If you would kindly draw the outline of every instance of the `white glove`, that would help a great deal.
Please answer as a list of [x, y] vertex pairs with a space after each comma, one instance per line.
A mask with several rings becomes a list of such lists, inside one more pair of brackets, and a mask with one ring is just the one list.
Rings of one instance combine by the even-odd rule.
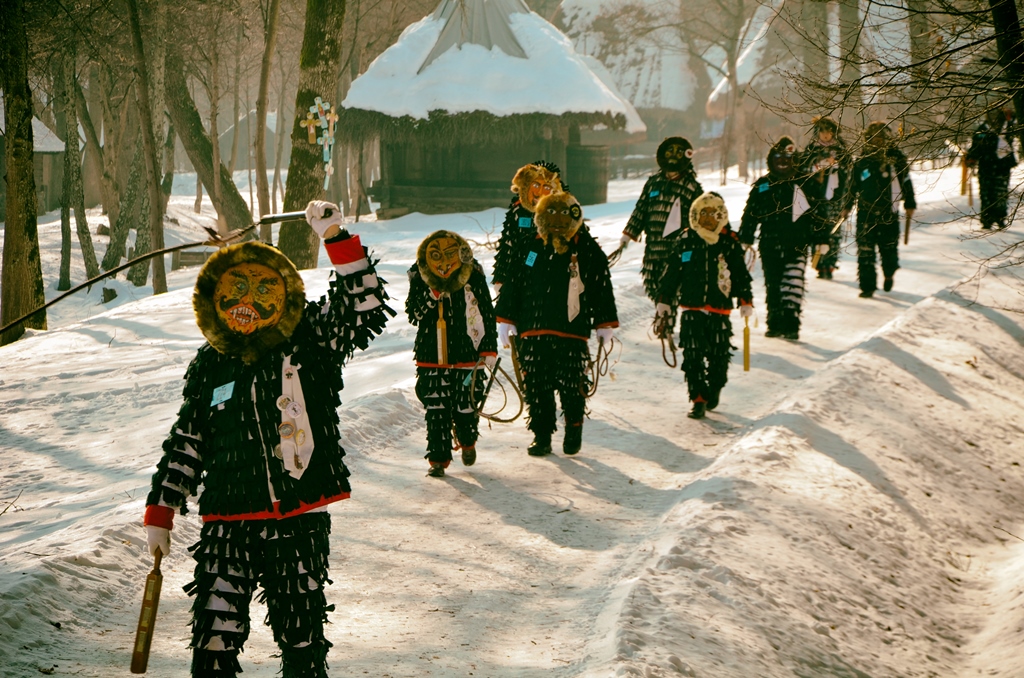
[[613, 328], [609, 327], [605, 327], [599, 328], [596, 331], [599, 343], [603, 343], [606, 345], [610, 345], [613, 338]]
[[[322, 239], [328, 237], [327, 232], [333, 225], [340, 229], [344, 223], [342, 212], [337, 205], [326, 201], [310, 201], [307, 206], [305, 213], [307, 222], [318, 235]], [[328, 211], [330, 211], [330, 216], [325, 216]]]
[[493, 355], [483, 356], [485, 366], [489, 369], [493, 371], [495, 364], [496, 364], [497, 356]]
[[158, 548], [164, 556], [169, 555], [170, 549], [170, 530], [154, 525], [146, 525], [147, 535], [147, 543], [149, 551], [154, 557]]
[[752, 305], [740, 305], [740, 316], [743, 318], [748, 318], [753, 316], [754, 312]]
[[831, 247], [827, 244], [819, 244], [817, 247], [817, 251], [819, 255], [823, 255], [827, 254]]
[[498, 323], [498, 329], [499, 341], [502, 346], [506, 348], [510, 347], [510, 337], [518, 335], [516, 325], [509, 323]]
[[670, 305], [660, 302], [656, 304], [656, 316], [667, 315], [672, 313], [672, 309]]
[[753, 246], [753, 244], [751, 243], [741, 243], [741, 246], [744, 252], [746, 252], [750, 250]]
[[502, 283], [498, 282], [494, 282], [493, 285], [495, 296], [496, 296], [501, 293], [500, 292], [502, 285]]
[[624, 250], [628, 247], [628, 245], [632, 242], [632, 238], [627, 234], [623, 234], [620, 239], [620, 248]]

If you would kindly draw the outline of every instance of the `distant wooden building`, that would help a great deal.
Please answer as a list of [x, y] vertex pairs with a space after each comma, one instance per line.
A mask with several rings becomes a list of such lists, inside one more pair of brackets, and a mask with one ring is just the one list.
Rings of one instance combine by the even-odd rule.
[[556, 162], [569, 186], [584, 205], [604, 202], [607, 196], [608, 145], [581, 145], [581, 132], [596, 128], [640, 135], [646, 130], [632, 106], [599, 78], [574, 51], [570, 41], [553, 26], [527, 8], [523, 0], [443, 0], [433, 14], [412, 25], [354, 81], [340, 111], [339, 133], [352, 140], [378, 139], [380, 144], [380, 178], [370, 188], [371, 197], [380, 204], [378, 217], [387, 218], [410, 212], [440, 213], [502, 207], [509, 203], [511, 177], [520, 166], [539, 159]]
[[[219, 148], [222, 161], [227, 167], [230, 160], [234, 134], [237, 125], [238, 135], [237, 156], [234, 166], [234, 170], [247, 170], [251, 167], [255, 169], [255, 155], [253, 151], [256, 130], [255, 125], [256, 111], [253, 110], [239, 119], [236, 126], [231, 127], [219, 134]], [[277, 112], [269, 111], [266, 117], [265, 150], [267, 166], [270, 170], [274, 169], [277, 149], [277, 137], [276, 133], [277, 117]], [[281, 167], [287, 169], [290, 160], [291, 146], [291, 140], [287, 132], [283, 139]]]
[[[37, 118], [33, 117], [32, 121], [33, 143], [33, 159], [38, 209], [38, 215], [60, 208], [63, 184], [64, 142]], [[6, 178], [6, 137], [3, 102], [0, 96], [0, 180], [0, 221], [6, 220], [7, 185]]]

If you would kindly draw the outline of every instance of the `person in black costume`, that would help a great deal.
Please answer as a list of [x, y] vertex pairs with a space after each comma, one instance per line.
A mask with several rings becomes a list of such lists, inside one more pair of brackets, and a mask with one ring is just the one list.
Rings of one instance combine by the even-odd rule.
[[969, 167], [977, 167], [980, 198], [980, 217], [982, 229], [989, 230], [994, 227], [1002, 229], [1007, 227], [1009, 184], [1011, 170], [1017, 163], [1010, 134], [1011, 117], [1000, 108], [994, 108], [987, 112], [985, 121], [973, 135], [971, 145], [965, 156]]
[[811, 242], [812, 201], [817, 199], [821, 184], [797, 172], [797, 148], [790, 137], [782, 136], [770, 150], [767, 158], [768, 174], [756, 180], [753, 184], [744, 209], [738, 236], [741, 243], [748, 248], [753, 244], [759, 226], [759, 251], [766, 289], [767, 325], [765, 336], [798, 340], [801, 323], [800, 316], [805, 287], [805, 275], [808, 246]]
[[242, 671], [237, 658], [250, 632], [249, 604], [258, 585], [267, 604], [267, 619], [281, 652], [284, 678], [326, 678], [329, 642], [323, 634], [329, 607], [326, 598], [331, 520], [326, 505], [349, 497], [349, 472], [343, 460], [337, 411], [344, 363], [384, 330], [387, 295], [359, 238], [345, 231], [338, 206], [316, 200], [307, 206], [307, 220], [323, 240], [336, 272], [326, 297], [307, 303], [301, 277], [288, 259], [273, 247], [254, 241], [228, 246], [211, 256], [197, 278], [193, 300], [198, 325], [207, 339], [186, 372], [183, 403], [163, 449], [146, 503], [145, 519], [150, 553], [169, 553], [174, 511], [187, 512], [186, 498], [197, 495], [203, 525], [198, 543], [189, 548], [196, 562], [194, 580], [184, 589], [196, 598], [192, 608], [192, 677], [229, 678]]
[[496, 293], [500, 293], [501, 286], [507, 278], [512, 256], [520, 242], [532, 240], [536, 235], [536, 228], [534, 224], [534, 212], [538, 200], [546, 195], [569, 190], [561, 183], [560, 170], [554, 163], [538, 160], [519, 169], [513, 177], [511, 189], [515, 195], [506, 213], [495, 255], [492, 279]]
[[581, 449], [588, 383], [586, 368], [589, 360], [588, 337], [595, 328], [600, 342], [609, 348], [618, 319], [606, 255], [583, 225], [582, 210], [577, 200], [567, 192], [541, 197], [536, 210], [537, 237], [521, 242], [515, 251], [509, 276], [496, 303], [500, 342], [507, 347], [513, 334], [520, 336], [517, 343], [525, 390], [524, 396], [528, 409], [528, 427], [535, 436], [527, 452], [532, 456], [550, 455], [552, 434], [556, 429], [555, 393], [558, 392], [565, 422], [564, 454], [576, 454]]
[[646, 242], [641, 272], [646, 293], [652, 301], [656, 301], [661, 274], [674, 249], [673, 240], [686, 225], [687, 214], [694, 199], [703, 193], [692, 162], [693, 148], [687, 139], [680, 137], [668, 137], [662, 141], [657, 150], [656, 157], [660, 171], [648, 178], [621, 237], [620, 244], [623, 248], [645, 236]]
[[492, 368], [497, 354], [496, 320], [484, 272], [473, 256], [470, 245], [457, 233], [441, 230], [428, 235], [418, 248], [417, 261], [409, 270], [410, 289], [405, 306], [410, 323], [418, 328], [414, 349], [417, 372], [416, 394], [426, 410], [428, 476], [443, 477], [452, 459], [454, 425], [463, 464], [469, 467], [475, 463], [479, 416], [477, 412], [482, 400], [486, 379], [481, 369], [474, 388], [474, 372], [484, 364]]
[[675, 308], [681, 308], [679, 347], [683, 350], [682, 366], [692, 407], [688, 417], [696, 419], [704, 418], [706, 410], [714, 410], [719, 404], [721, 390], [727, 382], [727, 375], [732, 353], [730, 340], [732, 336], [731, 312], [734, 298], [739, 302], [742, 318], [753, 315], [751, 279], [745, 263], [743, 249], [736, 234], [729, 228], [728, 215], [724, 201], [718, 193], [710, 192], [700, 196], [692, 203], [688, 217], [689, 225], [678, 238], [674, 255], [667, 264], [661, 280], [656, 313], [659, 317], [656, 327], [671, 328], [675, 321], [664, 316], [675, 316]]
[[856, 237], [858, 249], [858, 280], [861, 298], [871, 298], [877, 289], [877, 276], [876, 261], [879, 256], [884, 279], [883, 288], [887, 293], [893, 288], [895, 271], [899, 268], [898, 249], [900, 234], [899, 204], [902, 199], [908, 223], [912, 218], [916, 203], [907, 157], [896, 147], [888, 126], [883, 122], [877, 121], [869, 124], [864, 132], [864, 150], [853, 166], [850, 191], [847, 197], [847, 210], [857, 201]]
[[837, 267], [843, 232], [838, 223], [847, 216], [845, 209], [852, 159], [845, 143], [841, 137], [838, 123], [828, 116], [814, 118], [812, 125], [813, 138], [804, 149], [800, 162], [803, 173], [810, 175], [820, 184], [820, 197], [812, 207], [811, 216], [812, 238], [824, 252], [819, 254], [816, 270], [818, 278], [831, 279]]

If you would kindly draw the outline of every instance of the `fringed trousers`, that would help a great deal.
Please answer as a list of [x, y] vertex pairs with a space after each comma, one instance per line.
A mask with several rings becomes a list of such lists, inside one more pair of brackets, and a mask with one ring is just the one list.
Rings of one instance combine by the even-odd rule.
[[1004, 226], [1008, 211], [1009, 183], [1010, 173], [993, 172], [983, 173], [979, 171], [980, 217], [983, 227]]
[[566, 425], [581, 425], [585, 414], [586, 396], [590, 383], [586, 375], [586, 367], [589, 360], [588, 344], [584, 340], [553, 335], [519, 337], [517, 345], [525, 389], [524, 397], [528, 410], [528, 429], [537, 434], [551, 434], [557, 429], [555, 395], [557, 390]]
[[268, 611], [266, 620], [282, 653], [282, 674], [284, 678], [327, 678], [327, 650], [333, 645], [324, 637], [324, 625], [333, 606], [328, 606], [324, 591], [328, 578], [330, 515], [324, 511], [277, 520], [212, 521], [204, 524], [199, 542], [190, 548], [196, 563], [194, 581], [184, 587], [187, 593], [196, 597], [192, 610], [192, 678], [229, 678], [241, 672], [238, 657], [250, 632], [249, 605], [258, 584], [263, 589], [259, 600], [266, 603]]
[[800, 316], [805, 287], [805, 276], [807, 261], [807, 248], [771, 244], [766, 246], [762, 241], [760, 252], [766, 290], [767, 323], [768, 329], [785, 333], [800, 331]]
[[898, 247], [900, 232], [896, 213], [884, 221], [858, 221], [857, 230], [858, 260], [858, 281], [861, 292], [873, 293], [877, 288], [876, 250], [881, 259], [882, 274], [886, 278], [891, 278], [899, 268]]
[[731, 340], [732, 334], [732, 323], [729, 315], [692, 310], [683, 310], [680, 321], [680, 337], [679, 346], [683, 353], [681, 368], [684, 373], [690, 401], [707, 400], [711, 394], [719, 392], [727, 382], [727, 373], [732, 354]]
[[472, 447], [477, 443], [479, 416], [475, 410], [481, 403], [487, 379], [486, 370], [481, 370], [476, 378], [475, 392], [471, 393], [472, 370], [459, 368], [435, 368], [417, 367], [416, 395], [425, 408], [427, 444], [427, 452], [425, 456], [430, 462], [443, 463], [452, 461], [453, 439], [453, 425], [459, 446]]

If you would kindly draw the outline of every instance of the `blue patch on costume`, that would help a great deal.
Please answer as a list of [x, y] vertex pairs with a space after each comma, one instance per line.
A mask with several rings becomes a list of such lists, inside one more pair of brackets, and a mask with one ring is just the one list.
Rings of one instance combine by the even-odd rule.
[[759, 192], [765, 192], [769, 190], [771, 185], [767, 182], [764, 183], [759, 186]]
[[518, 224], [519, 228], [528, 228], [532, 227], [533, 223], [532, 217], [519, 217]]
[[537, 252], [531, 251], [526, 258], [525, 265], [532, 267], [537, 259]]
[[660, 190], [654, 190], [649, 193], [649, 197], [655, 197], [659, 195], [660, 195]]
[[861, 180], [866, 180], [871, 174], [870, 169], [865, 168], [862, 172], [861, 175]]
[[214, 407], [225, 402], [231, 398], [233, 394], [234, 383], [233, 381], [214, 389], [210, 407]]
[[684, 251], [681, 255], [681, 261], [685, 263], [690, 261], [692, 257], [693, 252], [691, 251]]

